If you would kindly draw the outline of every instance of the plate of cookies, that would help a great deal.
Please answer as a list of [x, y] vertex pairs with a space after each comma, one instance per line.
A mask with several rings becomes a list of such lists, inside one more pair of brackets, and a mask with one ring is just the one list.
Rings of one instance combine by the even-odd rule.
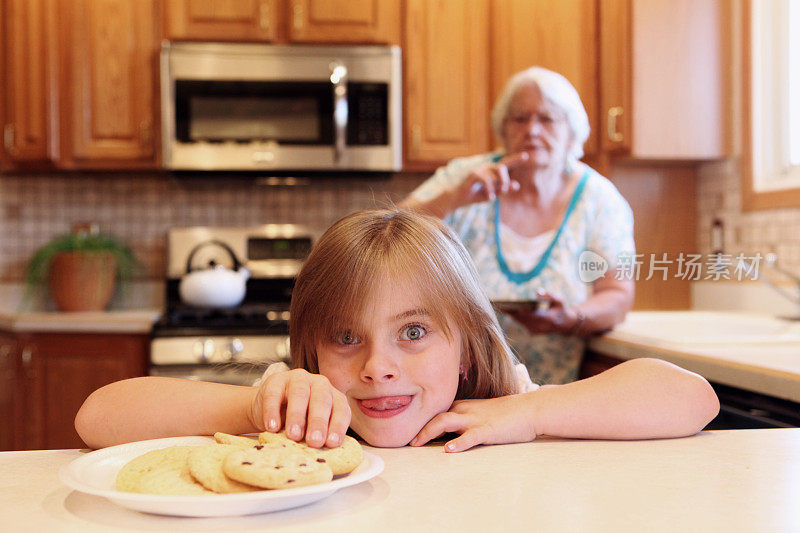
[[64, 484], [80, 492], [104, 497], [121, 506], [146, 513], [176, 516], [203, 517], [243, 515], [273, 512], [309, 504], [324, 498], [343, 488], [367, 481], [383, 472], [384, 462], [377, 456], [363, 450], [357, 440], [347, 436], [340, 447], [316, 449], [291, 440], [282, 433], [265, 432], [255, 437], [216, 433], [214, 437], [194, 436], [166, 438], [129, 443], [93, 451], [63, 466], [58, 475]]

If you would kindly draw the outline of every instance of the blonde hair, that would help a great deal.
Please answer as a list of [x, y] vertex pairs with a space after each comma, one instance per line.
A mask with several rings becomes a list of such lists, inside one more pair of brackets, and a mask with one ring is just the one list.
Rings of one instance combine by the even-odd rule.
[[540, 91], [542, 98], [556, 106], [565, 113], [567, 122], [573, 137], [572, 142], [568, 149], [568, 156], [574, 162], [584, 156], [583, 147], [590, 134], [590, 128], [587, 114], [577, 91], [574, 87], [565, 77], [558, 73], [542, 67], [535, 66], [519, 72], [511, 77], [506, 84], [496, 102], [491, 113], [491, 120], [494, 133], [499, 140], [504, 141], [503, 132], [503, 126], [508, 114], [511, 102], [519, 89], [525, 86], [536, 86]]
[[376, 209], [353, 213], [341, 219], [327, 230], [314, 247], [297, 277], [290, 307], [290, 337], [291, 355], [294, 366], [318, 374], [317, 346], [348, 327], [353, 317], [361, 317], [372, 293], [385, 280], [407, 283], [416, 288], [424, 301], [420, 303], [449, 339], [455, 332], [449, 331], [448, 324], [457, 328], [462, 340], [462, 364], [466, 371], [460, 378], [456, 399], [490, 398], [516, 393], [517, 389], [514, 366], [515, 361], [489, 301], [480, 284], [477, 272], [468, 253], [456, 236], [439, 219], [399, 209]]

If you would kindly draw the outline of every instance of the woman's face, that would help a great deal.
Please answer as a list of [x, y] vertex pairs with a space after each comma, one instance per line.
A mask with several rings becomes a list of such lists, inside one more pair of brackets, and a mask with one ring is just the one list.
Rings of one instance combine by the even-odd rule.
[[449, 328], [454, 338], [448, 339], [421, 304], [421, 299], [406, 285], [394, 285], [387, 282], [379, 288], [360, 320], [354, 319], [351, 327], [317, 346], [319, 372], [327, 377], [335, 387], [345, 394], [352, 411], [351, 428], [370, 445], [382, 447], [395, 447], [407, 445], [432, 417], [450, 408], [456, 395], [461, 357], [461, 339], [453, 327]]
[[541, 93], [536, 85], [523, 85], [517, 91], [511, 101], [506, 118], [503, 123], [503, 136], [506, 153], [529, 152], [531, 164], [536, 168], [562, 167], [565, 163], [568, 149], [572, 139], [565, 113], [555, 105], [543, 99]]

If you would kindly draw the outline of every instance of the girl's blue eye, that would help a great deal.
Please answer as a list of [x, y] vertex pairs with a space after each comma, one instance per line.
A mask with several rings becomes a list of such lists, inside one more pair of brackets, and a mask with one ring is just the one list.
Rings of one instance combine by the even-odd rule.
[[419, 325], [411, 325], [404, 328], [401, 332], [400, 337], [402, 340], [406, 340], [415, 341], [420, 339], [427, 334], [426, 330], [423, 326]]
[[343, 332], [338, 334], [335, 339], [337, 343], [346, 345], [357, 344], [359, 341], [358, 337], [348, 331], [349, 332]]

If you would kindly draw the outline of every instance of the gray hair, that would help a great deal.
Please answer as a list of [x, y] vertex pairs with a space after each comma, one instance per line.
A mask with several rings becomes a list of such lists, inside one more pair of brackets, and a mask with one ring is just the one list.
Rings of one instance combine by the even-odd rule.
[[587, 114], [578, 93], [571, 83], [562, 75], [542, 67], [534, 66], [517, 73], [509, 79], [495, 104], [491, 114], [492, 129], [497, 138], [503, 142], [503, 125], [508, 113], [513, 97], [522, 86], [535, 85], [541, 93], [543, 98], [559, 108], [566, 114], [567, 124], [571, 131], [573, 139], [571, 145], [567, 151], [569, 157], [577, 160], [584, 156], [583, 146], [589, 136], [590, 128]]

